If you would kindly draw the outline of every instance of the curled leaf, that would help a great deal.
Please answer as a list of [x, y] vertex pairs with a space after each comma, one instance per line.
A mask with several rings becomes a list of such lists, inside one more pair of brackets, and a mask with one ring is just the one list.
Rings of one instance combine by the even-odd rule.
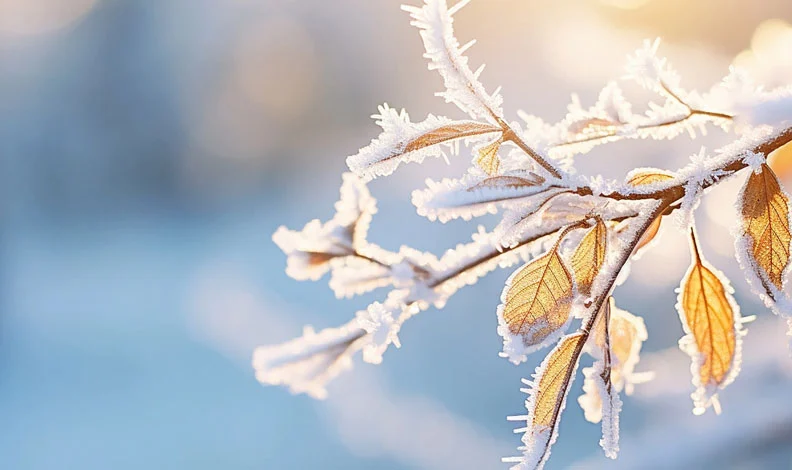
[[373, 215], [377, 211], [376, 202], [369, 192], [364, 182], [351, 173], [345, 173], [340, 191], [340, 198], [335, 205], [336, 213], [332, 219], [324, 223], [318, 220], [311, 221], [300, 231], [293, 231], [281, 226], [273, 236], [273, 240], [287, 256], [287, 275], [299, 280], [317, 280], [333, 268], [341, 266], [351, 257], [355, 256], [358, 250], [367, 246], [367, 231]]
[[643, 343], [648, 337], [647, 331], [643, 319], [627, 311], [617, 307], [612, 297], [603, 305], [603, 309], [608, 308], [608, 315], [610, 319], [606, 332], [604, 319], [606, 315], [601, 314], [594, 327], [592, 336], [593, 346], [587, 346], [587, 351], [596, 358], [603, 359], [608, 344], [610, 348], [611, 381], [615, 389], [620, 392], [624, 390], [629, 396], [632, 392], [634, 385], [647, 380], [647, 373], [636, 373], [635, 369], [640, 359], [640, 352]]
[[[628, 184], [635, 187], [660, 183], [668, 181], [674, 178], [674, 175], [659, 169], [648, 169], [634, 172], [629, 175]], [[659, 231], [661, 225], [662, 217], [657, 217], [645, 231], [635, 248], [634, 252], [637, 253], [654, 239]]]
[[602, 421], [602, 437], [600, 444], [608, 458], [615, 458], [619, 449], [619, 415], [622, 405], [619, 393], [623, 390], [630, 394], [634, 383], [646, 380], [646, 374], [635, 374], [634, 370], [639, 358], [640, 348], [647, 337], [643, 320], [617, 307], [611, 296], [603, 305], [602, 309], [586, 348], [597, 359], [593, 366], [583, 369], [584, 377], [583, 394], [578, 400], [588, 421], [596, 423]]
[[564, 231], [550, 251], [528, 263], [513, 273], [507, 281], [501, 297], [502, 304], [498, 307], [499, 333], [504, 339], [504, 352], [501, 354], [516, 363], [522, 362], [527, 354], [551, 342], [563, 333], [563, 329], [569, 322], [573, 296], [573, 287], [571, 275], [558, 252], [559, 244], [567, 231]]
[[572, 265], [578, 290], [582, 295], [591, 296], [591, 287], [605, 260], [607, 245], [607, 228], [602, 219], [597, 218], [595, 224], [584, 236], [581, 240], [572, 257]]
[[564, 408], [569, 389], [574, 377], [580, 354], [586, 337], [581, 333], [574, 333], [563, 338], [548, 355], [536, 371], [532, 382], [524, 380], [528, 387], [522, 390], [530, 395], [526, 402], [527, 416], [509, 417], [515, 421], [526, 420], [526, 427], [514, 431], [524, 433], [522, 439], [524, 446], [522, 456], [503, 460], [507, 462], [519, 463], [511, 469], [541, 469], [549, 457], [550, 448], [557, 438], [558, 424], [560, 416]]
[[692, 262], [680, 285], [677, 307], [686, 335], [679, 342], [681, 349], [692, 357], [693, 380], [696, 390], [692, 395], [695, 414], [702, 414], [711, 404], [719, 412], [717, 393], [734, 380], [738, 372], [741, 359], [740, 339], [743, 334], [741, 318], [738, 307], [732, 296], [733, 290], [724, 275], [711, 267], [701, 256], [696, 239], [695, 232], [691, 229], [691, 240]]
[[477, 166], [490, 176], [494, 176], [498, 173], [500, 166], [500, 160], [498, 154], [503, 139], [499, 139], [479, 149], [478, 156], [475, 161]]
[[788, 199], [774, 173], [767, 164], [762, 164], [758, 172], [752, 172], [743, 189], [739, 203], [741, 218], [741, 234], [745, 241], [750, 268], [759, 279], [767, 294], [772, 300], [777, 300], [777, 292], [784, 292], [784, 275], [790, 264], [790, 242], [792, 238], [789, 215], [790, 208]]

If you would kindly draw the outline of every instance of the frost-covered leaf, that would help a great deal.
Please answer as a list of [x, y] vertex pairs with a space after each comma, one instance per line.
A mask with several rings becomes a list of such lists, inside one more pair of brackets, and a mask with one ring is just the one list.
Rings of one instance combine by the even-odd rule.
[[614, 360], [617, 368], [621, 365], [613, 350], [610, 335], [611, 313], [615, 306], [611, 296], [603, 305], [597, 323], [600, 327], [595, 330], [594, 338], [600, 357], [592, 366], [583, 370], [584, 376], [583, 395], [579, 397], [578, 401], [584, 411], [585, 418], [589, 421], [594, 423], [602, 421], [602, 437], [600, 444], [608, 458], [616, 459], [619, 448], [619, 416], [622, 404], [619, 394], [620, 389], [613, 381]]
[[602, 422], [602, 437], [600, 441], [600, 445], [608, 458], [616, 459], [619, 448], [619, 418], [622, 405], [618, 390], [612, 383], [612, 370], [603, 360], [597, 360], [592, 367], [583, 368], [584, 379], [583, 394], [578, 399], [587, 420], [594, 423]]
[[636, 373], [635, 369], [640, 359], [640, 352], [643, 343], [648, 337], [647, 331], [643, 319], [625, 310], [618, 308], [612, 297], [603, 307], [609, 309], [608, 315], [610, 319], [607, 332], [605, 328], [604, 315], [600, 314], [594, 327], [592, 337], [587, 346], [587, 352], [599, 360], [603, 359], [606, 344], [610, 344], [611, 358], [611, 382], [618, 392], [624, 391], [629, 395], [633, 392], [633, 385], [647, 381], [651, 374], [644, 373]]
[[694, 231], [691, 228], [691, 252], [692, 262], [680, 285], [677, 307], [686, 335], [679, 342], [681, 349], [691, 356], [693, 380], [696, 390], [691, 396], [694, 402], [694, 414], [701, 414], [711, 405], [719, 412], [717, 393], [734, 380], [739, 371], [741, 356], [742, 319], [737, 305], [732, 296], [733, 290], [728, 281], [722, 273], [709, 266], [700, 253]]
[[400, 112], [384, 105], [379, 107], [379, 114], [373, 116], [383, 131], [378, 137], [356, 154], [347, 158], [347, 164], [351, 171], [366, 180], [391, 174], [401, 163], [412, 162], [421, 162], [427, 157], [436, 157], [443, 156], [446, 148], [462, 139], [468, 139], [487, 134], [501, 131], [501, 128], [490, 124], [472, 121], [452, 121], [447, 118], [430, 115], [422, 122], [412, 123], [405, 109]]
[[394, 344], [397, 348], [401, 347], [398, 336], [401, 326], [405, 320], [417, 312], [417, 306], [405, 304], [406, 291], [393, 291], [388, 297], [384, 303], [374, 302], [365, 309], [356, 313], [357, 325], [368, 334], [362, 341], [363, 361], [373, 364], [380, 364], [384, 353], [390, 344]]
[[[673, 174], [657, 169], [644, 169], [639, 171], [635, 171], [628, 175], [628, 184], [635, 187], [652, 185], [672, 180], [675, 176]], [[636, 247], [634, 251], [637, 254], [640, 250], [648, 245], [656, 236], [661, 226], [662, 217], [659, 217], [647, 228]]]
[[548, 188], [546, 181], [541, 177], [529, 171], [516, 172], [515, 174], [489, 177], [482, 175], [480, 171], [472, 170], [461, 179], [444, 179], [438, 182], [427, 179], [427, 189], [413, 191], [412, 202], [416, 207], [418, 214], [433, 220], [444, 222], [457, 218], [468, 220], [475, 217], [496, 213], [499, 207], [519, 205], [524, 208], [538, 207], [561, 188]]
[[357, 247], [364, 245], [368, 228], [373, 215], [376, 211], [376, 202], [363, 182], [352, 173], [345, 173], [340, 191], [340, 200], [335, 204], [336, 214], [330, 221], [323, 223], [318, 220], [311, 221], [300, 231], [293, 231], [281, 226], [273, 236], [273, 240], [287, 256], [287, 274], [298, 280], [317, 280], [330, 270], [333, 265], [343, 264], [343, 258], [355, 255]]
[[550, 353], [536, 370], [533, 381], [524, 381], [528, 387], [525, 391], [529, 396], [526, 402], [527, 416], [517, 416], [508, 418], [514, 421], [526, 421], [526, 427], [514, 431], [524, 433], [522, 439], [524, 446], [520, 448], [523, 456], [503, 459], [517, 464], [510, 468], [514, 470], [533, 469], [541, 470], [549, 457], [550, 448], [557, 438], [559, 419], [564, 408], [570, 386], [574, 378], [585, 337], [582, 333], [575, 333], [564, 337]]
[[785, 287], [785, 274], [790, 264], [790, 241], [792, 237], [789, 214], [790, 209], [789, 200], [772, 170], [766, 164], [762, 164], [758, 170], [751, 173], [742, 191], [739, 203], [741, 218], [741, 236], [744, 240], [738, 248], [742, 255], [747, 255], [749, 267], [759, 279], [767, 294], [771, 299], [776, 300], [779, 292], [783, 292]]
[[498, 154], [502, 141], [499, 139], [485, 146], [478, 150], [478, 155], [476, 159], [476, 165], [484, 172], [491, 176], [498, 174], [500, 167], [500, 161]]
[[488, 124], [469, 121], [459, 121], [444, 125], [420, 135], [407, 142], [401, 150], [405, 153], [412, 152], [453, 140], [499, 131], [501, 129]]
[[619, 449], [619, 415], [622, 404], [619, 393], [623, 391], [631, 395], [633, 385], [651, 379], [651, 373], [635, 373], [635, 368], [639, 360], [642, 343], [647, 339], [646, 330], [642, 319], [616, 307], [612, 296], [604, 304], [586, 347], [587, 351], [597, 359], [592, 367], [584, 368], [584, 393], [578, 400], [584, 411], [585, 418], [591, 422], [602, 422], [602, 437], [600, 444], [608, 458], [615, 458]]
[[362, 348], [367, 333], [359, 327], [358, 322], [354, 319], [341, 327], [325, 329], [317, 333], [309, 326], [305, 326], [303, 336], [279, 345], [259, 347], [254, 351], [252, 363], [256, 373], [256, 378], [263, 384], [288, 386], [292, 393], [305, 393], [317, 399], [323, 399], [327, 396], [326, 385], [342, 372], [351, 368], [353, 355]]
[[591, 286], [600, 269], [604, 263], [607, 252], [607, 228], [602, 219], [597, 218], [594, 225], [584, 236], [581, 240], [572, 257], [572, 265], [578, 290], [582, 295], [591, 296]]
[[522, 188], [533, 187], [541, 185], [545, 182], [544, 178], [534, 173], [528, 173], [522, 176], [506, 175], [489, 177], [467, 189], [467, 191], [471, 192], [487, 188], [492, 189]]
[[504, 349], [502, 354], [516, 364], [525, 360], [527, 354], [550, 343], [562, 335], [570, 319], [570, 314], [574, 292], [571, 275], [558, 251], [560, 242], [563, 238], [563, 232], [552, 248], [545, 254], [520, 268], [511, 275], [507, 281], [501, 297], [502, 302], [497, 311], [499, 324], [498, 333], [504, 338]]
[[597, 134], [601, 132], [607, 132], [619, 124], [607, 119], [596, 117], [591, 117], [576, 121], [569, 126], [568, 131], [573, 134], [577, 135], [584, 134]]

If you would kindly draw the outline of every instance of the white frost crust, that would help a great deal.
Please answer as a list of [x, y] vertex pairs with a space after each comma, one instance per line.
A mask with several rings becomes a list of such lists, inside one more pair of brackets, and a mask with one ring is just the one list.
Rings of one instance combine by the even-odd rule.
[[585, 417], [589, 422], [596, 423], [602, 422], [602, 437], [599, 444], [608, 458], [616, 459], [619, 449], [619, 417], [622, 407], [622, 403], [615, 385], [611, 385], [611, 393], [608, 393], [606, 385], [601, 375], [604, 370], [604, 362], [597, 360], [593, 366], [583, 369], [584, 379], [583, 394], [577, 399], [584, 412]]
[[[329, 285], [335, 294], [337, 298], [349, 298], [369, 292], [378, 288], [390, 286], [395, 284], [395, 279], [391, 268], [374, 263], [362, 258], [354, 257], [345, 257], [333, 262]], [[399, 258], [391, 255], [377, 259]]]
[[763, 163], [766, 163], [766, 156], [760, 153], [756, 153], [752, 151], [747, 151], [742, 161], [746, 165], [756, 174], [761, 173]]
[[410, 162], [421, 162], [428, 157], [447, 157], [446, 152], [454, 152], [459, 140], [471, 141], [472, 137], [456, 139], [410, 151], [405, 153], [405, 149], [410, 142], [430, 132], [447, 125], [469, 123], [465, 121], [454, 122], [447, 118], [430, 115], [423, 121], [415, 123], [411, 122], [408, 113], [403, 109], [399, 112], [385, 104], [379, 107], [379, 113], [372, 116], [382, 129], [382, 133], [367, 146], [360, 149], [358, 153], [347, 158], [347, 164], [350, 170], [366, 181], [393, 173], [400, 164]]
[[[426, 179], [427, 189], [413, 191], [412, 202], [416, 206], [418, 214], [426, 217], [433, 221], [438, 220], [443, 223], [458, 218], [468, 221], [475, 217], [497, 213], [498, 207], [519, 207], [528, 210], [537, 208], [551, 195], [560, 191], [558, 188], [549, 190], [546, 183], [529, 186], [512, 187], [507, 185], [491, 186], [481, 186], [480, 184], [489, 178], [476, 170], [468, 173], [460, 179], [444, 179], [438, 182]], [[536, 177], [520, 173], [512, 176], [527, 179]], [[513, 175], [502, 175], [502, 177], [508, 177]]]
[[402, 324], [398, 320], [404, 306], [401, 299], [396, 296], [389, 296], [385, 303], [375, 302], [369, 305], [366, 310], [358, 311], [356, 315], [358, 326], [368, 333], [363, 345], [363, 357], [365, 362], [379, 365], [382, 361], [382, 356], [390, 344], [394, 344], [398, 349], [401, 345], [397, 337]]
[[364, 242], [373, 214], [377, 211], [376, 202], [363, 182], [352, 173], [345, 173], [340, 191], [340, 199], [335, 205], [336, 213], [330, 221], [323, 223], [316, 219], [309, 221], [301, 231], [293, 231], [281, 226], [273, 236], [273, 240], [287, 256], [287, 275], [298, 280], [318, 280], [335, 265], [343, 264], [341, 259], [355, 252], [355, 245]]
[[468, 67], [468, 58], [462, 54], [474, 43], [472, 42], [460, 47], [453, 31], [453, 15], [470, 1], [462, 0], [449, 9], [445, 0], [424, 0], [424, 7], [404, 5], [401, 8], [411, 14], [412, 20], [411, 24], [419, 28], [426, 52], [424, 56], [429, 60], [428, 68], [439, 72], [444, 81], [445, 91], [437, 94], [448, 102], [453, 103], [473, 118], [493, 121], [492, 113], [502, 118], [502, 98], [497, 90], [492, 94], [488, 94], [478, 79], [483, 67], [474, 72]]
[[367, 335], [358, 325], [357, 321], [354, 319], [346, 324], [336, 328], [328, 328], [316, 333], [310, 326], [306, 326], [302, 336], [279, 345], [258, 347], [254, 352], [252, 362], [258, 381], [263, 384], [288, 386], [292, 394], [305, 393], [317, 399], [323, 399], [327, 396], [326, 385], [342, 372], [352, 368], [352, 356], [361, 349]]
[[[653, 372], [634, 372], [640, 359], [640, 354], [643, 344], [648, 338], [648, 333], [643, 319], [640, 317], [613, 305], [611, 309], [611, 321], [618, 319], [626, 322], [635, 329], [635, 333], [628, 357], [622, 361], [612, 353], [611, 358], [611, 365], [612, 371], [611, 378], [614, 389], [618, 392], [624, 391], [628, 396], [633, 394], [634, 386], [650, 380], [653, 376]], [[592, 343], [593, 335], [584, 347], [584, 351], [599, 361], [603, 360], [604, 356], [602, 351]], [[611, 325], [610, 334], [612, 338], [619, 334]]]
[[633, 80], [646, 89], [659, 93], [664, 94], [663, 84], [669, 87], [678, 88], [680, 80], [678, 73], [672, 69], [666, 58], [661, 57], [656, 54], [660, 44], [660, 39], [658, 38], [653, 41], [645, 40], [642, 47], [629, 57], [626, 67], [626, 78]]
[[497, 329], [498, 334], [503, 338], [503, 350], [499, 353], [499, 357], [506, 358], [514, 365], [518, 365], [527, 360], [527, 356], [536, 351], [555, 344], [565, 334], [573, 320], [572, 314], [567, 321], [560, 327], [550, 334], [540, 342], [532, 345], [526, 345], [526, 336], [532, 337], [535, 333], [540, 331], [544, 323], [536, 323], [526, 335], [516, 335], [511, 333], [503, 317], [504, 304], [503, 303], [497, 307], [498, 328]]
[[702, 259], [702, 264], [714, 274], [723, 285], [727, 300], [733, 312], [733, 319], [735, 343], [735, 351], [730, 367], [721, 384], [707, 383], [702, 385], [699, 372], [705, 360], [703, 355], [698, 349], [694, 336], [688, 325], [682, 306], [683, 291], [682, 287], [686, 284], [695, 266], [694, 263], [689, 267], [676, 291], [678, 293], [676, 307], [685, 335], [679, 341], [679, 348], [691, 357], [691, 368], [692, 380], [695, 390], [691, 395], [694, 405], [693, 413], [697, 415], [703, 414], [709, 406], [714, 406], [718, 413], [720, 404], [717, 401], [717, 393], [733, 382], [739, 373], [742, 359], [742, 338], [747, 332], [743, 326], [744, 320], [741, 315], [739, 306], [733, 297], [734, 290], [726, 276], [720, 271]]
[[573, 385], [579, 361], [575, 362], [566, 391], [562, 399], [557, 418], [552, 430], [545, 427], [536, 429], [532, 426], [534, 407], [538, 390], [536, 385], [547, 367], [547, 362], [553, 353], [549, 353], [540, 365], [536, 369], [532, 376], [532, 380], [521, 379], [526, 386], [520, 390], [528, 395], [524, 405], [529, 415], [513, 416], [506, 418], [511, 421], [524, 421], [527, 425], [514, 431], [523, 433], [522, 439], [523, 445], [517, 449], [522, 451], [522, 455], [518, 457], [503, 458], [502, 461], [508, 463], [515, 463], [509, 470], [542, 470], [550, 456], [550, 449], [557, 439], [560, 425], [560, 419], [565, 408], [568, 395]]
[[[553, 188], [542, 194], [543, 202], [537, 207], [533, 205], [522, 206], [517, 204], [508, 207], [494, 232], [499, 238], [499, 245], [506, 248], [514, 246], [524, 239], [552, 228], [560, 228], [579, 221], [589, 213], [594, 212], [600, 215], [604, 220], [608, 220], [633, 215], [644, 207], [647, 203], [634, 201], [619, 201], [609, 200], [596, 196], [579, 196], [566, 193], [564, 188]], [[570, 182], [569, 185], [576, 185], [576, 182]]]

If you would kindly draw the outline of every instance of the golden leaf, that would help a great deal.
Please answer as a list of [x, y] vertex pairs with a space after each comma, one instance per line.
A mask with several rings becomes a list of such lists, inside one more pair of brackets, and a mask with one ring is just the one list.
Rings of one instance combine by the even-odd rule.
[[749, 235], [751, 240], [749, 254], [753, 259], [752, 265], [769, 296], [774, 299], [773, 290], [768, 282], [778, 290], [783, 290], [783, 274], [790, 262], [790, 241], [792, 237], [789, 216], [789, 200], [784, 193], [776, 176], [767, 164], [762, 164], [760, 173], [752, 172], [745, 185], [740, 202], [743, 235]]
[[698, 389], [693, 395], [695, 406], [694, 412], [700, 414], [710, 404], [715, 404], [714, 399], [717, 392], [733, 380], [739, 361], [738, 343], [741, 332], [739, 309], [731, 295], [732, 289], [725, 277], [707, 266], [699, 251], [694, 230], [691, 228], [691, 240], [692, 262], [680, 285], [677, 307], [687, 336], [680, 341], [680, 347], [690, 355], [698, 369], [694, 382]]
[[674, 175], [659, 169], [648, 169], [631, 173], [627, 183], [633, 186], [639, 186], [658, 183], [661, 182], [668, 181], [674, 178]]
[[478, 156], [476, 160], [476, 165], [489, 175], [493, 176], [498, 173], [500, 166], [500, 161], [498, 154], [502, 141], [499, 139], [481, 148], [478, 152]]
[[500, 127], [493, 126], [489, 124], [469, 121], [464, 121], [460, 122], [455, 122], [432, 130], [406, 143], [402, 153], [407, 153], [453, 140], [494, 132], [503, 131]]
[[591, 287], [594, 280], [605, 260], [607, 244], [607, 228], [604, 222], [599, 218], [597, 218], [595, 225], [587, 232], [581, 240], [572, 257], [572, 265], [577, 285], [579, 292], [587, 296], [591, 295]]
[[531, 388], [522, 390], [529, 394], [529, 398], [526, 402], [527, 416], [514, 417], [514, 419], [525, 419], [527, 426], [517, 431], [525, 431], [523, 456], [517, 460], [523, 465], [518, 468], [542, 468], [549, 457], [551, 445], [555, 439], [561, 412], [565, 404], [571, 382], [574, 377], [582, 347], [586, 336], [579, 332], [564, 337], [547, 356], [535, 373], [536, 380], [532, 383], [525, 381]]
[[780, 147], [768, 155], [767, 160], [768, 164], [776, 175], [782, 180], [787, 181], [792, 177], [792, 142]]
[[594, 117], [571, 123], [568, 127], [568, 131], [573, 134], [580, 134], [590, 129], [601, 132], [612, 128], [619, 125], [620, 123], [612, 121], [608, 119]]
[[[642, 170], [631, 174], [627, 184], [634, 186], [639, 186], [658, 183], [670, 180], [675, 177], [671, 174], [658, 169], [651, 169], [649, 170]], [[661, 224], [662, 217], [657, 217], [646, 230], [640, 239], [634, 251], [636, 253], [651, 242], [655, 237], [659, 231]]]
[[544, 178], [534, 173], [530, 173], [524, 177], [512, 176], [494, 176], [486, 179], [467, 189], [467, 191], [474, 191], [479, 189], [488, 188], [498, 189], [509, 188], [515, 188], [537, 186], [545, 182]]
[[522, 336], [523, 346], [530, 347], [539, 346], [568, 321], [572, 303], [573, 292], [571, 276], [558, 252], [558, 245], [568, 231], [564, 231], [552, 249], [548, 252], [517, 270], [507, 282], [502, 298], [500, 313], [511, 334]]
[[532, 425], [539, 428], [553, 427], [557, 420], [562, 405], [567, 393], [568, 386], [574, 374], [582, 344], [585, 338], [582, 333], [574, 333], [563, 338], [545, 359], [540, 367], [541, 372], [538, 377], [534, 396], [533, 407], [530, 411]]

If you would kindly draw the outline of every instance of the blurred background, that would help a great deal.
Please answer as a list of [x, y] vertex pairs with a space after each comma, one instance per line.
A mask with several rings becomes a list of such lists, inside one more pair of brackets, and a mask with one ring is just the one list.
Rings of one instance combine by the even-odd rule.
[[[441, 80], [426, 69], [421, 40], [396, 0], [0, 0], [0, 469], [81, 469], [503, 469], [499, 457], [514, 455], [519, 439], [504, 416], [523, 413], [519, 378], [529, 376], [542, 354], [518, 368], [498, 357], [495, 309], [507, 272], [499, 272], [457, 294], [442, 311], [430, 310], [407, 324], [400, 335], [404, 348], [387, 352], [383, 366], [359, 365], [330, 388], [330, 399], [320, 402], [257, 384], [249, 361], [253, 348], [298, 336], [305, 322], [320, 328], [338, 325], [377, 296], [338, 302], [325, 283], [298, 283], [284, 275], [285, 258], [269, 239], [279, 224], [298, 229], [311, 218], [330, 218], [346, 160], [379, 132], [369, 117], [384, 100], [420, 120], [429, 112], [461, 118], [460, 112], [433, 96]], [[607, 462], [598, 448], [599, 426], [586, 423], [575, 400], [583, 381], [576, 381], [548, 468], [792, 468], [792, 369], [783, 322], [769, 314], [750, 293], [732, 256], [733, 201], [740, 182], [735, 180], [712, 191], [696, 214], [708, 259], [730, 276], [744, 314], [760, 317], [748, 327], [742, 375], [722, 395], [723, 415], [692, 416], [689, 358], [675, 348], [682, 331], [674, 308], [676, 287], [690, 260], [683, 235], [667, 220], [658, 246], [633, 265], [631, 279], [615, 293], [620, 306], [644, 317], [650, 334], [639, 370], [655, 370], [657, 377], [624, 401], [620, 460]], [[663, 37], [661, 50], [681, 73], [684, 87], [706, 90], [736, 61], [767, 86], [792, 83], [792, 4], [787, 0], [744, 2], [737, 0], [476, 0], [456, 17], [459, 40], [479, 39], [470, 54], [473, 64], [488, 62], [482, 81], [491, 89], [503, 84], [506, 112], [513, 117], [519, 108], [553, 121], [562, 118], [573, 91], [590, 105], [607, 80], [621, 77], [624, 58], [646, 38]], [[408, 196], [427, 177], [460, 175], [469, 160], [460, 158], [449, 166], [439, 160], [405, 167], [393, 177], [370, 185], [381, 206], [369, 239], [393, 250], [403, 243], [438, 253], [469, 237], [476, 227], [469, 223], [431, 224], [416, 215]], [[580, 168], [618, 178], [637, 166], [679, 167], [702, 145], [717, 146], [727, 139], [715, 130], [704, 139], [658, 143], [628, 142], [607, 146], [580, 158]], [[777, 169], [792, 189], [792, 159], [777, 158]]]

